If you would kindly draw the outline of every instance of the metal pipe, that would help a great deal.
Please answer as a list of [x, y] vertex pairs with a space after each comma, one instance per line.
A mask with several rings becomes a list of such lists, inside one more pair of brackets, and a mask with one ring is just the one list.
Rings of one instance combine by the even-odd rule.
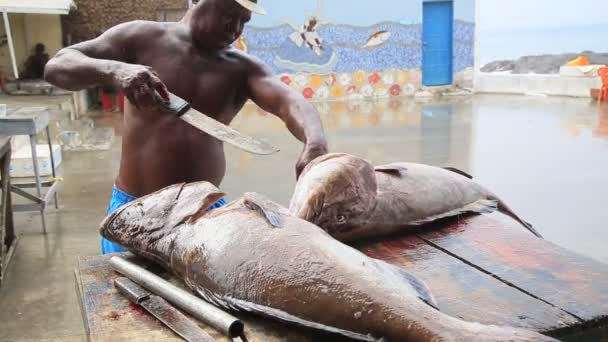
[[11, 30], [8, 13], [5, 9], [3, 12], [3, 17], [5, 29], [7, 36], [8, 43], [9, 47], [9, 51], [11, 58], [13, 70], [15, 78], [15, 79], [19, 79], [19, 74], [17, 66], [14, 47]]
[[220, 331], [225, 335], [231, 338], [235, 338], [243, 335], [244, 326], [240, 320], [210, 304], [195, 296], [177, 287], [160, 277], [118, 256], [114, 256], [109, 260], [115, 270], [121, 273], [140, 285], [163, 298], [177, 307], [182, 309], [197, 318]]

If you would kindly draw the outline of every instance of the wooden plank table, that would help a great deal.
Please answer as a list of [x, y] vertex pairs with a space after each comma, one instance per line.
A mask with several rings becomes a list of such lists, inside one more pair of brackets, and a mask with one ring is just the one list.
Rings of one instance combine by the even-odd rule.
[[9, 172], [11, 157], [11, 137], [0, 135], [0, 288], [5, 282], [6, 273], [12, 256], [14, 252], [17, 241], [14, 229], [13, 215], [10, 185], [11, 187]]
[[[443, 312], [462, 319], [489, 324], [506, 325], [530, 329], [568, 341], [576, 341], [589, 336], [596, 340], [608, 339], [608, 333], [604, 328], [608, 320], [608, 266], [566, 250], [547, 241], [537, 238], [513, 221], [499, 214], [493, 214], [445, 220], [423, 228], [417, 233], [368, 242], [355, 247], [368, 255], [406, 268], [428, 284]], [[113, 288], [112, 281], [119, 276], [108, 264], [109, 256], [81, 257], [75, 274], [81, 298], [83, 317], [89, 338], [93, 341], [107, 341], [117, 339], [179, 341], [178, 337], [150, 316], [131, 305]], [[336, 341], [336, 337], [285, 326], [279, 323], [256, 317], [237, 314], [245, 322], [248, 341]], [[184, 287], [182, 283], [165, 272], [140, 259], [130, 256], [179, 286]], [[220, 341], [228, 341], [212, 329], [200, 325]]]
[[440, 309], [448, 314], [468, 320], [489, 324], [502, 324], [526, 328], [556, 337], [563, 338], [591, 328], [608, 326], [608, 265], [604, 264], [569, 251], [543, 239], [536, 238], [520, 225], [502, 214], [491, 214], [442, 221], [442, 229], [427, 229], [413, 236], [396, 237], [358, 246], [365, 254], [405, 267], [427, 282], [437, 299]]
[[[155, 318], [142, 309], [132, 304], [114, 288], [113, 281], [121, 275], [113, 271], [109, 263], [110, 256], [120, 255], [150, 270], [180, 287], [186, 289], [183, 283], [152, 264], [129, 253], [122, 253], [100, 256], [80, 257], [75, 272], [76, 281], [86, 333], [90, 341], [183, 341]], [[307, 342], [327, 340], [332, 341], [337, 340], [332, 336], [326, 336], [296, 328], [288, 328], [279, 323], [250, 315], [249, 314], [234, 314], [245, 323], [245, 332], [247, 340], [251, 342], [277, 342], [282, 341]], [[218, 341], [227, 342], [232, 340], [221, 335], [218, 331], [199, 322], [200, 326]]]

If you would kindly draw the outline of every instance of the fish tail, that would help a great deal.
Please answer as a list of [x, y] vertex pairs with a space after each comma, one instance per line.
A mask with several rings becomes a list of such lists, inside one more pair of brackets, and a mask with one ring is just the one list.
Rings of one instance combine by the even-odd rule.
[[488, 199], [495, 200], [498, 204], [498, 211], [512, 218], [518, 222], [522, 225], [538, 238], [543, 238], [541, 234], [533, 227], [533, 225], [519, 217], [507, 204], [495, 195], [491, 195]]
[[486, 324], [478, 322], [465, 320], [457, 317], [448, 315], [437, 311], [430, 321], [426, 321], [426, 327], [434, 333], [426, 337], [427, 340], [448, 341], [487, 342], [557, 342], [558, 340], [530, 329], [505, 325], [500, 325]]
[[406, 340], [419, 341], [443, 341], [478, 342], [558, 342], [554, 338], [541, 334], [535, 331], [517, 327], [493, 325], [470, 321], [446, 314], [428, 307], [419, 306], [414, 309], [417, 315], [407, 315], [403, 317], [398, 317], [393, 321], [387, 322], [383, 334], [387, 341], [402, 341]]
[[534, 331], [520, 328], [501, 326], [489, 325], [485, 325], [477, 323], [466, 324], [466, 328], [460, 330], [463, 341], [473, 341], [486, 342], [488, 341], [499, 342], [557, 342], [558, 340]]

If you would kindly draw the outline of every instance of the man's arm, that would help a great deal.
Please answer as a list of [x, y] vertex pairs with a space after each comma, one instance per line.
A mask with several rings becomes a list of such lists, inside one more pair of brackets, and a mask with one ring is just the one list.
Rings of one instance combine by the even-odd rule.
[[163, 98], [168, 99], [168, 93], [165, 87], [151, 67], [129, 63], [134, 60], [134, 43], [139, 33], [146, 29], [142, 22], [130, 22], [113, 27], [97, 38], [62, 49], [45, 66], [45, 79], [50, 83], [67, 90], [76, 91], [97, 86], [113, 86], [124, 91], [131, 102], [137, 106], [151, 106], [158, 100], [153, 91], [158, 91]]
[[301, 95], [290, 88], [282, 82], [265, 66], [261, 62], [255, 61], [248, 77], [247, 85], [250, 98], [263, 109], [277, 116], [284, 122], [291, 133], [299, 140], [304, 143], [304, 149], [296, 166], [296, 172], [297, 178], [308, 163], [319, 156], [327, 153], [328, 149], [323, 127], [318, 113], [314, 106]]

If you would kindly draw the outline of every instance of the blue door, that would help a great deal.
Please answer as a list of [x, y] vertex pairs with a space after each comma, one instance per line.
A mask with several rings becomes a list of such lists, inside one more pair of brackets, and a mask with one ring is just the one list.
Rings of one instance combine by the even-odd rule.
[[452, 46], [453, 38], [453, 1], [428, 1], [423, 3], [423, 84], [426, 86], [435, 86], [452, 84], [453, 74], [452, 68], [453, 58], [453, 50]]

